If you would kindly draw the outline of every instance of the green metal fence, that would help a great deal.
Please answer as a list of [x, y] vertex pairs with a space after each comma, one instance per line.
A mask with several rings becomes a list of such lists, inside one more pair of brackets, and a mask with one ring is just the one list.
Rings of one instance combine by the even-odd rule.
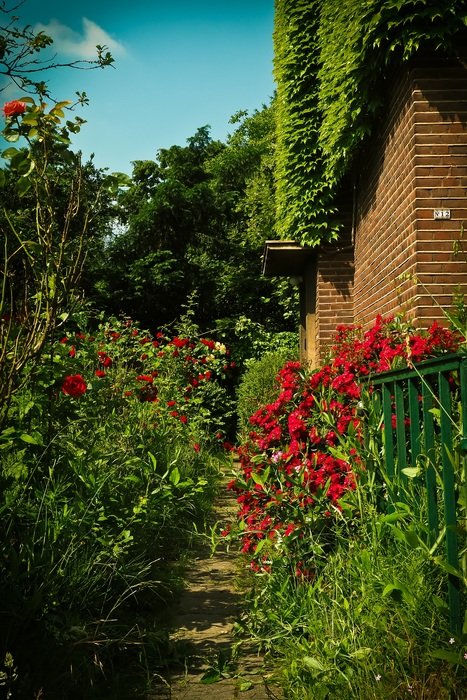
[[[421, 534], [430, 548], [444, 538], [446, 559], [444, 565], [448, 581], [448, 600], [450, 615], [450, 626], [453, 633], [460, 633], [462, 626], [462, 581], [458, 574], [465, 568], [465, 535], [467, 464], [467, 355], [450, 355], [426, 361], [410, 368], [385, 372], [370, 380], [374, 390], [373, 397], [382, 413], [385, 469], [390, 480], [399, 479], [403, 482], [410, 479], [421, 502], [411, 504], [426, 512], [427, 531]], [[391, 509], [395, 505], [388, 502], [386, 508]], [[420, 471], [420, 476], [413, 478]]]

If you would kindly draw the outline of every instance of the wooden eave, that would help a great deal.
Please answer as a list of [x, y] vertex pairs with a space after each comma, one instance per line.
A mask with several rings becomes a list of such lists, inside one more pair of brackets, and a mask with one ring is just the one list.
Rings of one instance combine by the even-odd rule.
[[306, 264], [317, 255], [317, 249], [302, 246], [294, 241], [280, 240], [270, 240], [265, 242], [263, 254], [263, 258], [262, 275], [270, 277], [274, 276], [289, 277], [295, 277], [302, 276], [304, 272]]

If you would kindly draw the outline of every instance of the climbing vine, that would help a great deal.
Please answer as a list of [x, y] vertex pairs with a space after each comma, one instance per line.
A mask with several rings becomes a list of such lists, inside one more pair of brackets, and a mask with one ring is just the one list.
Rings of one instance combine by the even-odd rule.
[[436, 0], [364, 0], [276, 0], [275, 51], [275, 75], [278, 87], [277, 202], [277, 233], [279, 237], [299, 239], [303, 244], [316, 245], [321, 241], [336, 238], [339, 229], [335, 201], [336, 193], [343, 176], [347, 173], [357, 151], [366, 137], [372, 133], [382, 106], [387, 78], [411, 58], [424, 52], [436, 52], [445, 57], [457, 58], [467, 34], [467, 8], [464, 0], [440, 3]]

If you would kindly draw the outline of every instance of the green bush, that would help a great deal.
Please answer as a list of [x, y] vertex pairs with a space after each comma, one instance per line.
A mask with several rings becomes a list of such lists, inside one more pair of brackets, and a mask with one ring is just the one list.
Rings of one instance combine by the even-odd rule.
[[250, 427], [249, 420], [250, 416], [254, 414], [260, 406], [267, 404], [274, 400], [277, 396], [278, 386], [276, 379], [278, 372], [287, 361], [293, 359], [291, 351], [286, 349], [282, 349], [275, 352], [268, 352], [260, 359], [250, 361], [246, 370], [242, 377], [237, 393], [238, 432], [241, 438], [246, 436]]

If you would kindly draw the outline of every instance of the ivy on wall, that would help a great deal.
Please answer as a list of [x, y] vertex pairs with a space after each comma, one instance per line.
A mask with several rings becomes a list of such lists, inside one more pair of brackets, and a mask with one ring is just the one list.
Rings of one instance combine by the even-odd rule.
[[339, 184], [352, 165], [353, 158], [366, 137], [373, 133], [384, 101], [384, 90], [386, 79], [420, 51], [433, 51], [452, 57], [467, 44], [467, 2], [460, 0], [276, 0], [275, 34], [275, 76], [277, 84], [277, 201], [276, 232], [279, 238], [299, 240], [303, 245], [313, 245], [338, 237], [339, 225], [335, 202]]

